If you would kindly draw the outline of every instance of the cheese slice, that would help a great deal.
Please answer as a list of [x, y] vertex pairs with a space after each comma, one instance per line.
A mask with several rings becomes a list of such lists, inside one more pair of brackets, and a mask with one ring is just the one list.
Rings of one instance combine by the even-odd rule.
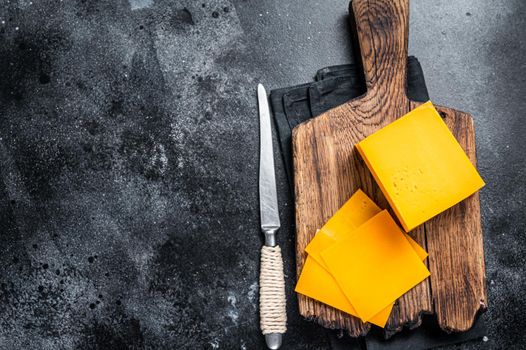
[[[316, 300], [354, 316], [359, 317], [356, 311], [343, 292], [332, 275], [322, 266], [310, 256], [307, 257], [295, 289], [296, 292]], [[383, 328], [387, 322], [394, 305], [394, 302], [366, 321]], [[416, 247], [415, 251], [417, 251], [423, 256], [422, 261], [427, 255], [424, 249], [411, 239], [411, 241]]]
[[[318, 232], [305, 250], [309, 253], [296, 286], [295, 291], [357, 317], [357, 313], [332, 276], [328, 271], [326, 266], [321, 257], [321, 252], [330, 246], [335, 242], [351, 235], [356, 228], [379, 213], [381, 209], [362, 191], [358, 190], [335, 214]], [[389, 317], [394, 302], [366, 321], [368, 321], [383, 328]], [[422, 261], [427, 257], [427, 252], [407, 234], [407, 239]]]
[[[296, 292], [316, 300], [354, 316], [359, 317], [356, 311], [348, 300], [332, 276], [315, 260], [309, 255], [305, 262], [299, 279], [295, 289]], [[380, 327], [384, 327], [390, 315], [394, 303], [369, 319], [368, 321]]]
[[404, 235], [407, 240], [413, 249], [420, 259], [420, 260], [424, 261], [428, 256], [427, 250], [426, 252], [422, 246], [421, 246], [407, 234], [408, 233], [403, 232]]
[[430, 275], [428, 270], [398, 226], [386, 210], [384, 210], [358, 228], [348, 237], [335, 243], [320, 254], [330, 273], [334, 278], [347, 298], [351, 302], [359, 317], [365, 322], [388, 306], [405, 293]]
[[[347, 237], [357, 228], [382, 211], [360, 188], [327, 222], [317, 233], [305, 249], [308, 254], [322, 266], [326, 269], [328, 269], [321, 257], [321, 252], [329, 247], [337, 241]], [[408, 235], [405, 235], [408, 240], [423, 261], [428, 256], [426, 251]]]
[[304, 250], [320, 264], [324, 266], [320, 253], [338, 240], [344, 238], [355, 229], [380, 212], [382, 210], [360, 189], [351, 196], [351, 197], [326, 223], [317, 233]]
[[356, 145], [358, 150], [398, 218], [403, 227], [407, 232], [466, 198], [484, 186], [484, 182], [462, 148], [436, 110], [431, 102], [427, 102], [413, 110], [404, 116], [369, 136]]

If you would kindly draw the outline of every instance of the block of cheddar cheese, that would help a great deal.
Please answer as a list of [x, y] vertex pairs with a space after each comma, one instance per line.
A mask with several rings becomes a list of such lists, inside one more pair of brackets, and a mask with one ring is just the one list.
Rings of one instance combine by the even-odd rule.
[[484, 182], [462, 148], [436, 110], [431, 102], [427, 102], [407, 114], [364, 139], [356, 145], [358, 150], [406, 232], [411, 230], [433, 217], [458, 203], [484, 186]]

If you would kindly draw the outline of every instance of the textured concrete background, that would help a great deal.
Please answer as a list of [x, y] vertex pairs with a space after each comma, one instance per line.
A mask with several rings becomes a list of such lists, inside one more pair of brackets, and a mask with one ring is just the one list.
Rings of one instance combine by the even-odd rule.
[[[347, 0], [328, 1], [238, 0], [169, 1], [153, 0], [0, 1], [0, 176], [0, 349], [83, 349], [166, 348], [255, 349], [264, 346], [258, 330], [257, 285], [260, 239], [257, 194], [258, 131], [255, 86], [260, 80], [270, 89], [309, 81], [319, 67], [348, 62], [350, 49], [346, 19]], [[411, 4], [410, 53], [420, 58], [433, 101], [470, 112], [475, 116], [480, 170], [487, 183], [481, 194], [490, 305], [488, 341], [465, 344], [462, 349], [507, 349], [524, 347], [526, 266], [525, 224], [526, 128], [522, 120], [525, 108], [526, 5], [523, 0], [447, 1], [417, 0]], [[285, 252], [288, 295], [289, 331], [284, 341], [287, 349], [328, 349], [325, 330], [299, 318], [293, 292], [294, 271], [292, 207], [281, 162], [277, 169], [283, 227], [278, 238]]]

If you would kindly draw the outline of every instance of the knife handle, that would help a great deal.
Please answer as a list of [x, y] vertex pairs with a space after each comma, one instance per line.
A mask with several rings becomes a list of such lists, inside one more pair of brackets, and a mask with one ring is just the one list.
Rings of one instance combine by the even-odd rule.
[[260, 325], [262, 332], [265, 336], [267, 345], [270, 349], [278, 349], [281, 344], [281, 335], [286, 332], [286, 323], [287, 319], [286, 312], [285, 285], [283, 269], [283, 263], [280, 246], [263, 246], [261, 252], [260, 281], [260, 296], [259, 300], [260, 308]]

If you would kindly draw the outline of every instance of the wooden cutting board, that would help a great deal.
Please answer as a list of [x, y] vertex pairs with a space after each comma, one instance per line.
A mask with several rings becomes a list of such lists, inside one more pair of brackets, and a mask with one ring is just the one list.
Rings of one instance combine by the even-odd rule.
[[[409, 12], [409, 0], [353, 0], [351, 12], [354, 14], [367, 88], [367, 93], [298, 126], [293, 131], [293, 157], [295, 177], [296, 217], [297, 240], [296, 249], [298, 277], [301, 272], [306, 256], [304, 249], [316, 232], [357, 189], [361, 188], [383, 208], [389, 208], [388, 203], [356, 150], [353, 146], [367, 136], [417, 107], [418, 103], [409, 100], [405, 94]], [[412, 328], [420, 325], [422, 313], [435, 313], [442, 328], [448, 331], [465, 331], [472, 326], [477, 313], [486, 309], [485, 273], [480, 215], [479, 197], [477, 193], [412, 231], [410, 235], [429, 251], [428, 265], [432, 276], [414, 288], [399, 299], [386, 326], [386, 334], [390, 335], [401, 330], [404, 326]], [[314, 320], [325, 327], [346, 329], [351, 336], [366, 335], [371, 325], [362, 323], [359, 319], [304, 296], [298, 294], [300, 313], [305, 317]], [[474, 126], [472, 118], [469, 114], [445, 107], [436, 107], [472, 162], [476, 165]]]

